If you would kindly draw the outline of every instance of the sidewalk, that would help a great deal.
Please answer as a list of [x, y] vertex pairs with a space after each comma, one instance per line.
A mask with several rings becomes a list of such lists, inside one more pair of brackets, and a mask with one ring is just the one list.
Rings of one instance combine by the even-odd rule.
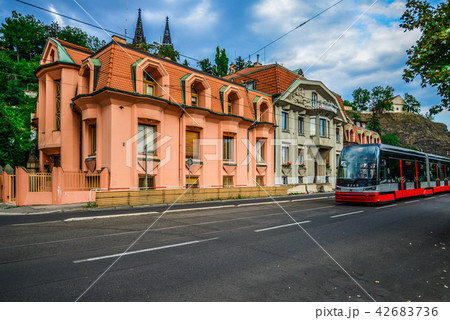
[[[0, 203], [0, 216], [38, 215], [40, 214], [61, 213], [75, 211], [84, 215], [89, 215], [99, 213], [105, 214], [112, 211], [120, 212], [119, 211], [137, 212], [147, 208], [151, 208], [160, 211], [164, 211], [168, 206], [173, 207], [167, 204], [152, 204], [132, 207], [128, 206], [104, 208], [88, 208], [86, 203], [55, 205], [43, 205], [23, 206], [17, 207], [6, 204]], [[254, 198], [238, 199], [196, 202], [178, 203], [172, 209], [181, 208], [189, 209], [202, 208], [220, 207], [224, 205], [237, 205], [242, 204], [246, 205], [259, 204], [266, 202], [273, 202], [272, 198], [266, 197], [262, 198]], [[296, 199], [315, 198], [321, 198], [325, 196], [334, 196], [334, 193], [319, 193], [295, 195], [290, 195], [275, 197], [276, 201], [291, 201]]]
[[59, 205], [44, 205], [22, 206], [18, 207], [7, 204], [0, 203], [0, 215], [19, 215], [40, 214], [55, 213], [60, 212], [77, 211], [82, 210], [87, 207], [86, 203], [69, 204]]

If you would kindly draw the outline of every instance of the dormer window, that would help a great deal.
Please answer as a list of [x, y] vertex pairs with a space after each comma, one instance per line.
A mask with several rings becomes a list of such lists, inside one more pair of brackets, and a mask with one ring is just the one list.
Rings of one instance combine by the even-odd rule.
[[191, 105], [194, 106], [198, 106], [198, 93], [194, 85], [192, 85], [191, 88]]
[[154, 96], [155, 94], [155, 82], [153, 78], [146, 72], [144, 72], [143, 79], [143, 94], [146, 95]]
[[251, 81], [247, 81], [245, 84], [245, 85], [247, 89], [251, 89], [256, 90], [256, 81], [254, 80], [249, 80]]

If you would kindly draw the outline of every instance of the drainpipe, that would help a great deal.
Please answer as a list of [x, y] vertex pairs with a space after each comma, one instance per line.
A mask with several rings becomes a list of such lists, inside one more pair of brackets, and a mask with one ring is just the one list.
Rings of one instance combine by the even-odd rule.
[[75, 103], [71, 103], [70, 106], [71, 110], [76, 114], [79, 115], [79, 128], [80, 132], [79, 151], [79, 163], [80, 171], [82, 171], [82, 134], [82, 117], [81, 113], [80, 113], [74, 109]]
[[185, 113], [185, 108], [183, 105], [182, 110], [182, 112], [179, 118], [179, 152], [180, 156], [179, 165], [179, 172], [180, 186], [181, 188], [184, 184], [183, 183], [183, 179], [182, 175], [184, 163], [184, 159], [182, 159], [182, 129], [181, 122], [182, 118]]

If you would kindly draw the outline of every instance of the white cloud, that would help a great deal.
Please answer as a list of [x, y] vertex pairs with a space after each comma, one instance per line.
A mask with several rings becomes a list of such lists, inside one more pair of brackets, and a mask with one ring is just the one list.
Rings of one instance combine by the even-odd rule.
[[286, 32], [302, 22], [306, 19], [305, 13], [308, 13], [311, 9], [310, 5], [301, 3], [299, 1], [291, 0], [280, 0], [276, 1], [270, 0], [262, 0], [261, 2], [257, 3], [251, 8], [251, 13], [255, 16], [255, 20], [249, 27], [256, 33], [262, 33], [264, 34], [276, 32]]
[[195, 29], [199, 33], [211, 32], [212, 27], [216, 23], [218, 14], [212, 10], [211, 6], [211, 2], [208, 0], [203, 0], [187, 13], [186, 17], [179, 19], [179, 24], [185, 27], [191, 29]]
[[[400, 1], [398, 0], [391, 3], [386, 7], [381, 1], [376, 2], [370, 9], [370, 14], [377, 15], [381, 15], [390, 18], [397, 18], [401, 16], [405, 10], [405, 5], [404, 1]], [[371, 4], [369, 3], [370, 4], [365, 4], [361, 5], [361, 11], [363, 11], [367, 9]]]
[[[366, 86], [370, 89], [377, 84], [387, 84], [394, 85], [400, 83], [404, 84], [402, 77], [402, 71], [406, 57], [405, 51], [412, 45], [419, 36], [418, 32], [410, 32], [404, 33], [397, 23], [387, 22], [383, 19], [378, 19], [374, 16], [385, 13], [389, 16], [394, 9], [398, 11], [402, 4], [397, 1], [390, 4], [377, 3], [353, 25], [356, 20], [370, 5], [373, 1], [369, 1], [366, 6], [352, 7], [351, 5], [336, 7], [326, 13], [320, 21], [316, 20], [293, 32], [287, 37], [273, 45], [270, 50], [271, 55], [268, 60], [277, 61], [292, 69], [301, 68], [305, 71], [306, 77], [323, 81], [334, 91], [343, 92]], [[256, 19], [262, 18], [262, 12], [267, 16], [269, 11], [274, 9], [268, 6], [255, 13]], [[301, 4], [290, 0], [284, 0], [293, 8], [299, 8]], [[263, 6], [269, 0], [264, 0], [257, 6]], [[314, 8], [314, 13], [324, 9]], [[352, 26], [349, 30], [345, 31], [351, 24]], [[292, 12], [290, 17], [296, 16]], [[285, 20], [290, 20], [289, 15]], [[331, 4], [325, 4], [324, 8]], [[273, 14], [277, 17], [278, 13]]]
[[[163, 10], [156, 11], [154, 10], [142, 10], [142, 17], [144, 24], [149, 24], [157, 26], [160, 26], [162, 33], [165, 23], [166, 16], [173, 17], [177, 17], [170, 20], [170, 25], [175, 27], [180, 30], [180, 34], [189, 30], [191, 38], [195, 35], [211, 32], [218, 19], [218, 15], [212, 8], [210, 0], [203, 0], [199, 3], [197, 2], [192, 2], [192, 5], [188, 4], [181, 6], [177, 6], [177, 3], [163, 7]], [[190, 8], [187, 11], [186, 8]]]
[[54, 8], [55, 7], [51, 4], [48, 9], [52, 12], [55, 12], [53, 13], [51, 13], [53, 20], [57, 22], [59, 26], [64, 27], [64, 22], [60, 16], [54, 13], [58, 13], [58, 11]]

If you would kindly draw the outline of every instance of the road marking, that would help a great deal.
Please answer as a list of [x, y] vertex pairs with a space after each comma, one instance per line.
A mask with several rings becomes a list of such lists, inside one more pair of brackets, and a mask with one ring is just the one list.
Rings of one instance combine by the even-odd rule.
[[393, 207], [397, 206], [397, 204], [393, 204], [389, 205], [386, 205], [381, 207], [377, 207], [376, 210], [382, 209], [386, 208]]
[[103, 256], [95, 257], [86, 259], [76, 260], [72, 262], [74, 263], [80, 263], [100, 260], [105, 259], [113, 258], [121, 256], [129, 255], [147, 252], [155, 251], [160, 250], [177, 247], [200, 243], [220, 239], [217, 237], [213, 238], [211, 238], [202, 240], [198, 240], [181, 243], [170, 245], [139, 250], [122, 253]]
[[418, 200], [411, 200], [413, 201], [409, 201], [405, 202], [405, 204], [414, 203], [420, 201]]
[[276, 226], [262, 229], [254, 230], [254, 232], [262, 232], [276, 229], [281, 228], [297, 225], [304, 224], [312, 222], [308, 220], [307, 221], [303, 221], [289, 224]]
[[140, 216], [142, 215], [155, 214], [160, 212], [152, 211], [152, 212], [147, 212], [135, 213], [125, 214], [111, 215], [93, 216], [87, 217], [83, 217], [69, 218], [62, 221], [66, 222], [81, 221], [87, 220], [100, 219], [112, 218], [119, 217], [125, 217]]
[[306, 201], [321, 199], [325, 199], [332, 198], [335, 196], [329, 197], [331, 196], [325, 196], [323, 197], [318, 197], [303, 199], [298, 199], [290, 200], [291, 202]]
[[341, 214], [330, 216], [330, 218], [336, 218], [340, 217], [345, 216], [356, 214], [364, 212], [365, 211], [360, 210], [362, 211], [358, 211], [347, 213]]
[[62, 220], [54, 220], [52, 221], [36, 222], [27, 223], [13, 224], [0, 226], [3, 228], [3, 227], [18, 226], [22, 226], [37, 225], [44, 224], [59, 223], [64, 221]]
[[[11, 249], [22, 247], [26, 247], [33, 246], [53, 244], [74, 241], [87, 240], [87, 239], [108, 237], [125, 235], [143, 232], [145, 230], [137, 230], [135, 231], [130, 231], [97, 235], [81, 237], [65, 239], [39, 242], [23, 244], [12, 245], [3, 247], [0, 247], [0, 250]], [[167, 230], [176, 229], [199, 226], [220, 223], [243, 220], [248, 220], [265, 217], [274, 216], [284, 215], [284, 213], [277, 212], [273, 213], [253, 216], [209, 221], [198, 223], [189, 224], [166, 227], [157, 228], [150, 230], [153, 232]], [[321, 207], [298, 210], [289, 213], [297, 213], [317, 210], [326, 208], [335, 207], [333, 206], [324, 206], [326, 207]], [[37, 224], [63, 222], [63, 219], [58, 221], [45, 222], [35, 223]], [[24, 225], [28, 225], [33, 223], [23, 224]]]

